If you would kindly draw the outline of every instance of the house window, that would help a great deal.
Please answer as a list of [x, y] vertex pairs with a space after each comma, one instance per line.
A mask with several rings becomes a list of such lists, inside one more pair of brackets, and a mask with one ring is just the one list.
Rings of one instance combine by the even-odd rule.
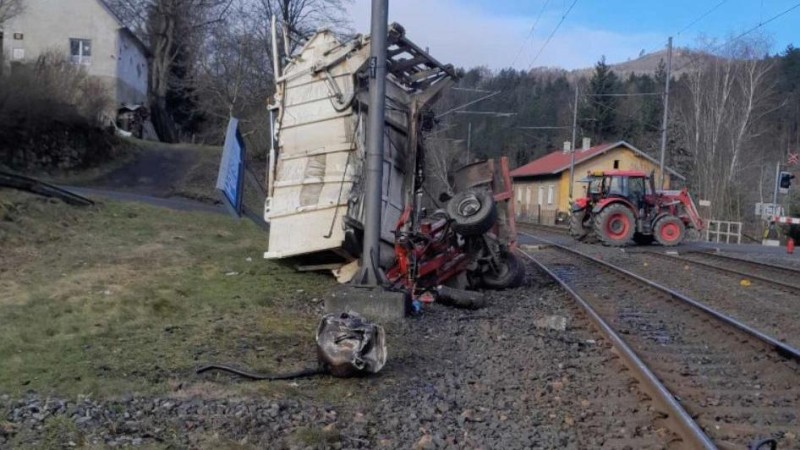
[[20, 61], [24, 59], [25, 59], [25, 50], [21, 48], [13, 48], [12, 51], [12, 60], [15, 61]]
[[538, 191], [537, 205], [542, 205], [544, 202], [544, 188], [543, 186], [539, 186]]
[[548, 186], [547, 203], [548, 205], [552, 205], [554, 200], [554, 187], [555, 186], [552, 185]]
[[613, 168], [615, 169], [619, 169], [619, 160], [614, 160], [613, 164]]
[[86, 65], [91, 64], [91, 41], [86, 39], [70, 39], [70, 54], [72, 63], [77, 64], [82, 64]]

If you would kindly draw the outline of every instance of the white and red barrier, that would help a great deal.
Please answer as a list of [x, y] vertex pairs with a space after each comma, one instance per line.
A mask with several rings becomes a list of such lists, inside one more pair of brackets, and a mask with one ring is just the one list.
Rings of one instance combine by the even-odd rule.
[[778, 223], [787, 224], [800, 225], [800, 218], [797, 218], [781, 216], [781, 217], [774, 216], [770, 219], [774, 222]]

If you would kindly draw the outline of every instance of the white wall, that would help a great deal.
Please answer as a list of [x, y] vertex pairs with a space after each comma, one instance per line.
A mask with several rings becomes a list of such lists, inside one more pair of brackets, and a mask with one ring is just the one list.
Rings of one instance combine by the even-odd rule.
[[[127, 39], [122, 39], [120, 31], [121, 25], [98, 0], [25, 0], [25, 12], [9, 21], [4, 26], [3, 52], [7, 62], [13, 59], [14, 49], [22, 49], [26, 55], [23, 61], [34, 62], [41, 53], [51, 50], [63, 53], [65, 57], [70, 58], [70, 39], [90, 39], [92, 48], [91, 63], [83, 66], [89, 74], [108, 83], [111, 95], [116, 96], [120, 93], [118, 78], [123, 78], [125, 86], [131, 85], [131, 89], [125, 89], [125, 97], [130, 97], [128, 91], [146, 93], [147, 71], [146, 59], [142, 81], [132, 75], [137, 74], [136, 67], [144, 58], [140, 50]], [[14, 33], [23, 33], [23, 40], [14, 40]], [[118, 76], [119, 68], [123, 68], [124, 75]]]
[[117, 98], [119, 103], [138, 104], [146, 103], [148, 86], [148, 62], [146, 57], [134, 39], [126, 32], [120, 30], [117, 41], [118, 42], [117, 81]]

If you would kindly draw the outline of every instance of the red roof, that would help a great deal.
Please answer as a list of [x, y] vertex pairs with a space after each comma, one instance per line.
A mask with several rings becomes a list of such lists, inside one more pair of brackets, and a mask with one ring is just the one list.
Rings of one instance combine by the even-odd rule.
[[[571, 154], [559, 150], [550, 153], [529, 163], [515, 169], [511, 173], [511, 177], [524, 177], [557, 174], [569, 168], [571, 161]], [[579, 149], [575, 154], [575, 163], [577, 164], [600, 154], [609, 149], [617, 146], [617, 144], [601, 144], [585, 150]]]
[[[571, 161], [571, 154], [559, 150], [550, 153], [540, 158], [513, 170], [510, 174], [513, 178], [530, 177], [548, 175], [555, 175], [569, 169]], [[658, 161], [648, 155], [625, 141], [619, 141], [614, 143], [603, 143], [585, 150], [579, 149], [575, 152], [575, 163], [578, 164], [616, 148], [623, 147], [632, 151], [639, 156], [651, 161], [653, 164], [658, 165]], [[681, 179], [685, 180], [685, 178], [667, 166], [666, 171]]]

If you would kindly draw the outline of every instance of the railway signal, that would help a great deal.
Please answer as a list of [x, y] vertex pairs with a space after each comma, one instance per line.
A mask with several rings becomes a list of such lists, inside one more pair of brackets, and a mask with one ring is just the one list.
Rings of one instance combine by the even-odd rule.
[[787, 194], [792, 182], [795, 177], [795, 175], [790, 172], [782, 171], [779, 176], [779, 188], [781, 194]]

